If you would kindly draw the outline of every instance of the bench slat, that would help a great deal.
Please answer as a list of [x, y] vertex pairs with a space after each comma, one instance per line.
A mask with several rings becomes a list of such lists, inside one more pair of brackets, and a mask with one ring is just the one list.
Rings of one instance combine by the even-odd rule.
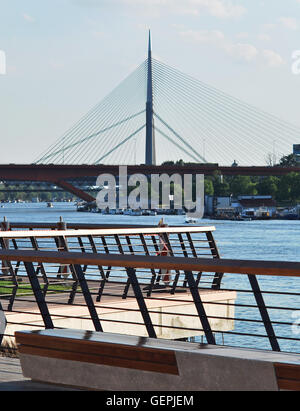
[[75, 361], [106, 365], [117, 367], [159, 372], [168, 374], [179, 375], [175, 353], [171, 350], [153, 349], [145, 347], [124, 345], [117, 343], [112, 345], [104, 342], [74, 339], [70, 338], [54, 337], [36, 334], [27, 334], [16, 332], [16, 339], [20, 353], [28, 354], [60, 359], [66, 359]]
[[279, 389], [292, 390], [300, 391], [300, 367], [299, 365], [279, 363], [275, 363], [274, 366], [278, 383]]

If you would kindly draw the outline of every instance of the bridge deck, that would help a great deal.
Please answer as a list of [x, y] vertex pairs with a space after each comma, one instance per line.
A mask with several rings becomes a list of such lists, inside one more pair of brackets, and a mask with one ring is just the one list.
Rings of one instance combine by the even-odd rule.
[[[83, 179], [84, 182], [89, 176], [95, 179], [101, 174], [108, 173], [114, 175], [119, 175], [119, 166], [115, 165], [70, 165], [48, 164], [0, 164], [0, 168], [1, 178], [8, 184], [16, 181], [25, 182], [39, 182], [51, 184], [56, 187], [60, 187], [55, 191], [65, 190], [88, 202], [95, 200], [95, 197], [65, 180], [68, 179]], [[152, 165], [128, 165], [128, 175], [139, 173], [146, 175], [166, 173], [170, 175], [177, 173], [182, 175], [191, 173], [196, 174], [213, 175], [214, 172], [218, 171], [223, 175], [270, 176], [279, 176], [287, 174], [291, 172], [300, 172], [300, 167], [274, 167], [264, 166], [232, 167], [220, 166], [216, 164], [209, 165], [201, 164], [179, 166], [174, 164], [169, 166], [163, 165], [156, 166]]]

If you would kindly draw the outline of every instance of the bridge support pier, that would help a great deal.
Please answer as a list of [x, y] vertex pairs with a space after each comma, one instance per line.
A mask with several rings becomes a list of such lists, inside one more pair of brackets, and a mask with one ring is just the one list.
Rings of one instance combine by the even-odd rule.
[[55, 182], [56, 185], [69, 192], [75, 195], [83, 200], [87, 202], [90, 202], [95, 201], [95, 198], [90, 195], [82, 190], [65, 181], [61, 180], [57, 182]]

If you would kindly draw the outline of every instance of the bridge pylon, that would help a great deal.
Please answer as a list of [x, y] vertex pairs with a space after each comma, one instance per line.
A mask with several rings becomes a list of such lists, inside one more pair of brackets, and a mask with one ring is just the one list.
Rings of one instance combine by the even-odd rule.
[[145, 165], [156, 165], [155, 140], [154, 126], [153, 107], [153, 90], [152, 67], [152, 61], [151, 38], [151, 33], [149, 29], [148, 53], [147, 68], [147, 90], [146, 113], [146, 134], [145, 157]]

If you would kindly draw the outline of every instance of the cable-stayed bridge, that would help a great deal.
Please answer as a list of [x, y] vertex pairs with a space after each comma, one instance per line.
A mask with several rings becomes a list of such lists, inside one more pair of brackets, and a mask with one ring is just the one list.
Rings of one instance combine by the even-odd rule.
[[[300, 128], [267, 113], [181, 72], [157, 60], [152, 57], [150, 31], [149, 34], [148, 58], [138, 67], [107, 96], [52, 145], [30, 165], [0, 165], [0, 175], [2, 181], [15, 183], [19, 181], [38, 182], [48, 185], [54, 185], [72, 193], [86, 201], [91, 201], [94, 197], [85, 190], [94, 185], [99, 174], [107, 173], [118, 175], [118, 165], [128, 165], [128, 174], [135, 173], [196, 173], [211, 174], [217, 170], [226, 175], [279, 175], [294, 171], [300, 171], [300, 167], [288, 168], [264, 166], [268, 159], [274, 161], [275, 153], [280, 157], [291, 153], [293, 145], [299, 142]], [[162, 163], [168, 161], [176, 161], [180, 159], [189, 164], [179, 167]]]
[[269, 155], [275, 155], [274, 151], [281, 157], [292, 152], [293, 145], [300, 141], [300, 129], [276, 117], [249, 105], [223, 92], [189, 76], [153, 58], [149, 33], [148, 58], [106, 97], [60, 138], [36, 160], [36, 164], [160, 164], [165, 161], [182, 159], [186, 162], [209, 163], [217, 163], [223, 166], [229, 166], [235, 161], [241, 166], [265, 165]]

